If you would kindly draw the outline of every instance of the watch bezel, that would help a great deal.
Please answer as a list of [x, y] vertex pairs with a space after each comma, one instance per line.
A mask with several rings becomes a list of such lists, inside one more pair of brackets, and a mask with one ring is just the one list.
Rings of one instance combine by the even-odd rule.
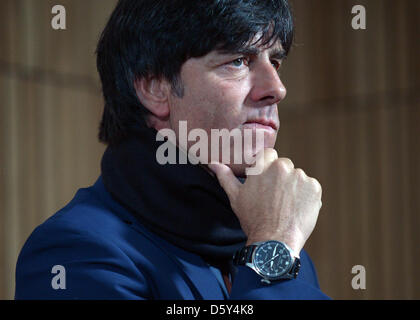
[[[274, 240], [270, 240], [258, 244], [256, 248], [253, 250], [252, 257], [251, 259], [254, 271], [258, 274], [264, 278], [268, 280], [275, 280], [282, 279], [284, 275], [288, 274], [292, 268], [294, 262], [294, 258], [290, 249], [287, 245], [282, 242]], [[286, 251], [288, 255], [289, 267], [282, 272], [275, 275], [269, 275], [259, 268], [257, 264], [255, 263], [256, 259], [256, 255], [259, 250], [263, 247], [269, 245], [267, 244], [273, 243], [281, 245]]]

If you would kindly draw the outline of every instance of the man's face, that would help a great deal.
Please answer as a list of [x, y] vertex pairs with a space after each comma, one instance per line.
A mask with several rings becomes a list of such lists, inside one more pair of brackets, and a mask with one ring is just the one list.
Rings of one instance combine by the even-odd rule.
[[[275, 142], [280, 124], [278, 114], [277, 103], [285, 98], [286, 90], [279, 77], [277, 70], [280, 66], [284, 55], [280, 42], [268, 48], [255, 47], [247, 53], [224, 53], [213, 51], [203, 57], [190, 59], [186, 61], [181, 70], [180, 78], [184, 88], [184, 96], [180, 98], [175, 96], [170, 97], [170, 111], [169, 120], [171, 128], [178, 134], [180, 121], [187, 121], [188, 132], [196, 128], [200, 128], [206, 131], [210, 140], [211, 134], [211, 129], [226, 129], [231, 130], [237, 128], [243, 133], [245, 129], [251, 129], [255, 138], [255, 130], [261, 130], [264, 134], [264, 148], [274, 148]], [[251, 166], [242, 160], [242, 164], [233, 164], [233, 159], [229, 165], [237, 176], [244, 176], [245, 168]], [[244, 145], [244, 152], [248, 151], [255, 155], [262, 147], [255, 149], [255, 140], [253, 145]], [[208, 163], [212, 160], [222, 161], [221, 154], [219, 159], [211, 159], [211, 154], [209, 150]], [[188, 142], [188, 148], [196, 142]], [[230, 152], [233, 156], [233, 141]], [[208, 146], [214, 145], [214, 140]]]

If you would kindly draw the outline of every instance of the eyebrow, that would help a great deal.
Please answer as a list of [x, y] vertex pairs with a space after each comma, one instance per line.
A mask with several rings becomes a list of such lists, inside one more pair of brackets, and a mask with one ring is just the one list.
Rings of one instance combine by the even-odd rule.
[[[241, 54], [251, 56], [257, 56], [261, 51], [262, 50], [255, 47], [246, 47], [244, 48], [238, 48], [240, 49], [234, 51], [222, 50], [218, 50], [217, 52], [222, 55], [230, 55]], [[284, 59], [287, 55], [284, 49], [276, 48], [276, 49], [272, 49], [269, 54], [271, 59], [272, 58], [278, 59], [280, 60]]]

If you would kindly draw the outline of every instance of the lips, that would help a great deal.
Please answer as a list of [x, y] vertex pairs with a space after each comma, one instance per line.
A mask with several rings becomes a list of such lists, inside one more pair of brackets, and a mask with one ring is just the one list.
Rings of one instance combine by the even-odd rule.
[[245, 122], [244, 125], [248, 127], [251, 126], [256, 128], [272, 130], [277, 131], [277, 126], [275, 122], [271, 120], [262, 118], [257, 118], [255, 119], [250, 119]]

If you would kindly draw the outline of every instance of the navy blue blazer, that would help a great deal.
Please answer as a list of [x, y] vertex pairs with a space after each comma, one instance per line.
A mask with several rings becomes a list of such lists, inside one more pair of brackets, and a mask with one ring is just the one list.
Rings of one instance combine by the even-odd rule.
[[[209, 299], [213, 300], [226, 299], [329, 299], [320, 291], [315, 269], [308, 255], [303, 249], [300, 254], [302, 267], [297, 279], [280, 281], [269, 285], [261, 283], [259, 276], [250, 268], [242, 266], [238, 267], [230, 295], [228, 295], [220, 274], [199, 256], [175, 246], [145, 228], [133, 215], [114, 200], [104, 187], [101, 176], [92, 187], [79, 189], [73, 199], [63, 208], [35, 229], [24, 245], [18, 258], [16, 269], [16, 284], [15, 299], [189, 299]], [[53, 266], [61, 266], [60, 272]]]

